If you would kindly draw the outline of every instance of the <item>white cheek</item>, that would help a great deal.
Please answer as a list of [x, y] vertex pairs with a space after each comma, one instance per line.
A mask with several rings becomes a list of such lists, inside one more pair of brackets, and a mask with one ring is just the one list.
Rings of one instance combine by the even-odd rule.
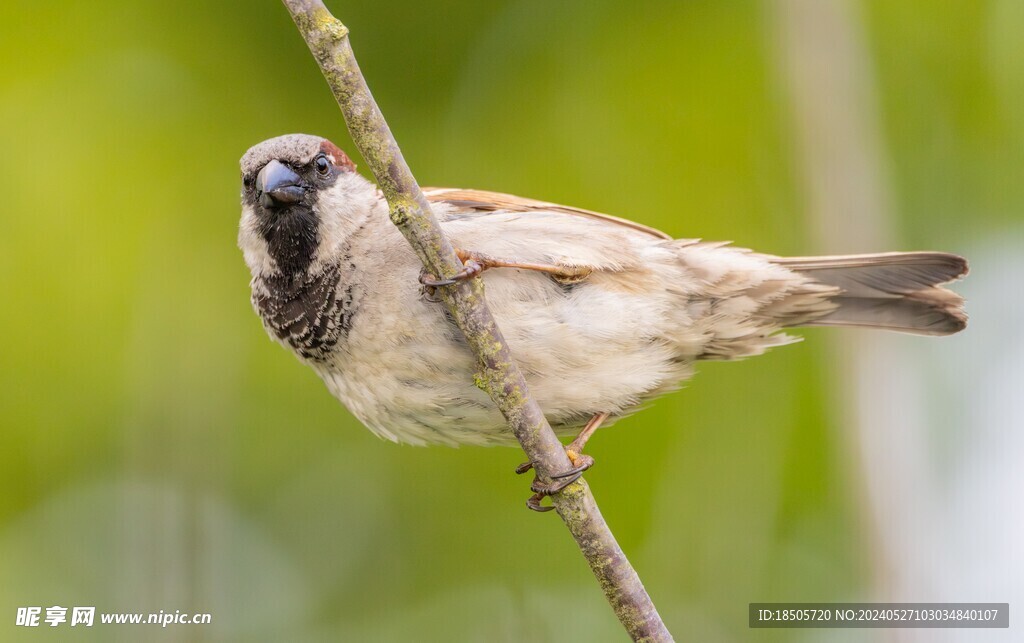
[[378, 213], [374, 211], [383, 202], [377, 195], [376, 187], [358, 174], [342, 174], [332, 187], [320, 193], [315, 209], [319, 219], [319, 229], [320, 243], [314, 257], [314, 264], [329, 263], [336, 259], [341, 249], [354, 231], [362, 225], [368, 217]]
[[258, 232], [256, 215], [252, 208], [246, 205], [243, 209], [239, 229], [238, 244], [243, 253], [243, 257], [253, 276], [267, 275], [277, 272], [277, 267], [268, 250], [267, 243]]

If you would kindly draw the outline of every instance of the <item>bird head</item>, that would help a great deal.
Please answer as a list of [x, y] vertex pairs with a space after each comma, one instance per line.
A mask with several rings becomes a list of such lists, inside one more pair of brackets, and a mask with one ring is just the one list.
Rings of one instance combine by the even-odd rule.
[[356, 166], [343, 151], [326, 138], [302, 134], [291, 134], [270, 139], [251, 148], [241, 157], [242, 191], [242, 213], [239, 235], [239, 244], [254, 275], [300, 275], [331, 259], [332, 251], [338, 248], [352, 230], [368, 216], [373, 203], [378, 198], [374, 186], [355, 172]]

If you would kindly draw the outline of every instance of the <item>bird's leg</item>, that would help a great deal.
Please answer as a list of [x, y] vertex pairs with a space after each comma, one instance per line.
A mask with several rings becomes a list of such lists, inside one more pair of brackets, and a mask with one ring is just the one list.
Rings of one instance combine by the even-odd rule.
[[[566, 472], [551, 477], [558, 479], [570, 476], [576, 473], [580, 473], [594, 465], [593, 457], [581, 453], [587, 441], [609, 416], [608, 412], [595, 413], [572, 442], [565, 447], [566, 454], [575, 467]], [[534, 468], [532, 462], [525, 462], [515, 469], [515, 474], [522, 474]]]
[[437, 279], [430, 275], [424, 273], [419, 276], [420, 283], [430, 288], [455, 284], [459, 281], [475, 277], [488, 268], [515, 268], [543, 272], [549, 274], [555, 279], [563, 283], [575, 283], [584, 279], [592, 272], [592, 268], [584, 267], [562, 266], [551, 264], [532, 263], [501, 259], [472, 251], [457, 249], [456, 252], [463, 264], [463, 268], [451, 278], [445, 279]]
[[[531, 490], [535, 492], [527, 502], [527, 507], [535, 511], [550, 511], [552, 507], [540, 505], [541, 500], [546, 496], [555, 494], [574, 482], [588, 469], [594, 465], [594, 457], [582, 453], [583, 448], [594, 433], [609, 416], [609, 412], [599, 412], [591, 418], [573, 441], [565, 447], [566, 454], [573, 465], [571, 469], [551, 476], [552, 483], [544, 483], [536, 476], [531, 486]], [[524, 473], [534, 467], [530, 461], [518, 466], [515, 471], [518, 475]]]

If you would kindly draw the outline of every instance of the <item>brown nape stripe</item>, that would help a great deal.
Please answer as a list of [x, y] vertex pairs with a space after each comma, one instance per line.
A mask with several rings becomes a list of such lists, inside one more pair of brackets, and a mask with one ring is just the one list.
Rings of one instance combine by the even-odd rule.
[[320, 146], [320, 151], [332, 158], [336, 167], [343, 171], [350, 172], [355, 172], [357, 165], [347, 156], [348, 155], [332, 142], [325, 139]]

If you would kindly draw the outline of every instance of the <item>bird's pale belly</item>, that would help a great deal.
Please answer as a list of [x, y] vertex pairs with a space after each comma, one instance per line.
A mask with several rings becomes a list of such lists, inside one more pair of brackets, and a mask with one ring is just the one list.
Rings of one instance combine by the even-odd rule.
[[[571, 434], [597, 412], [611, 412], [613, 418], [627, 413], [646, 400], [673, 388], [689, 375], [691, 360], [683, 359], [676, 343], [651, 333], [678, 322], [662, 318], [664, 309], [629, 301], [630, 295], [616, 293], [614, 297], [568, 297], [544, 276], [508, 273], [487, 275], [487, 288], [492, 297], [492, 308], [505, 337], [527, 379], [531, 392], [559, 434]], [[442, 313], [439, 304], [418, 305], [371, 316], [379, 322], [372, 326], [360, 324], [358, 314], [349, 336], [332, 361], [313, 365], [329, 389], [354, 415], [376, 434], [391, 440], [415, 444], [516, 444], [499, 412], [486, 394], [474, 385], [475, 361], [452, 324], [435, 318]], [[543, 306], [530, 306], [529, 293], [546, 302]], [[536, 281], [531, 289], [522, 289], [522, 279]], [[387, 303], [367, 300], [362, 305], [383, 306]], [[505, 290], [517, 287], [519, 298]]]

